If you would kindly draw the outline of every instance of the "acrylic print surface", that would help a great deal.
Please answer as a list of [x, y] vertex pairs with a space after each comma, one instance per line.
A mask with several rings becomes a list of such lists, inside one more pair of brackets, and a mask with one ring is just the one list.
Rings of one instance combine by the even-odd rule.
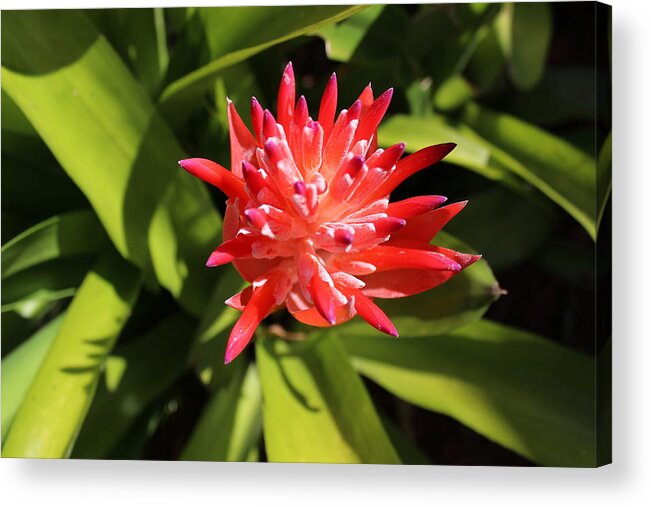
[[312, 6], [2, 11], [2, 457], [403, 464], [593, 467], [610, 462], [610, 242], [611, 235], [610, 8], [599, 3], [540, 3]]

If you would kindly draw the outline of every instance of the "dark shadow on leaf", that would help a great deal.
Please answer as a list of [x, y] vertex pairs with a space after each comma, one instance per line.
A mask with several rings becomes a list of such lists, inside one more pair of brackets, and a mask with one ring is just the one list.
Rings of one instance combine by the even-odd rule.
[[[85, 16], [78, 10], [56, 10], [6, 11], [2, 12], [2, 65], [16, 72], [28, 75], [39, 75], [54, 72], [79, 60], [99, 38], [100, 34], [86, 21]], [[33, 47], [35, 43], [39, 45], [38, 58], [31, 54], [24, 54], [26, 48]], [[70, 30], [77, 31], [77, 37], [71, 38], [67, 36]], [[33, 35], [37, 32], [45, 35], [35, 40]]]

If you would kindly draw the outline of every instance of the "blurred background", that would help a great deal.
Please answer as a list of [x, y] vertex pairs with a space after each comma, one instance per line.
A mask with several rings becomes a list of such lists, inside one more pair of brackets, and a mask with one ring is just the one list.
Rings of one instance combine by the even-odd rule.
[[[595, 398], [610, 388], [594, 382], [595, 367], [609, 364], [610, 294], [610, 12], [591, 2], [562, 3], [135, 9], [68, 11], [2, 12], [2, 455], [150, 459], [293, 460], [270, 446], [272, 383], [253, 350], [228, 372], [219, 362], [234, 316], [221, 303], [241, 284], [231, 271], [203, 269], [206, 256], [219, 243], [224, 197], [219, 191], [187, 177], [174, 166], [185, 154], [229, 164], [226, 98], [232, 99], [247, 125], [250, 96], [273, 110], [282, 69], [292, 60], [299, 87], [315, 116], [327, 79], [336, 71], [339, 84], [339, 109], [348, 107], [370, 81], [376, 96], [391, 86], [395, 96], [378, 134], [381, 147], [405, 140], [409, 152], [444, 141], [459, 145], [443, 162], [410, 178], [392, 194], [392, 200], [428, 193], [471, 202], [445, 229], [451, 243], [483, 254], [481, 266], [426, 298], [385, 306], [416, 338], [404, 365], [377, 356], [354, 325], [339, 331], [348, 354], [402, 462], [467, 465], [546, 465], [587, 466], [608, 461], [608, 406], [600, 406], [594, 420]], [[434, 358], [426, 365], [410, 363], [420, 347]], [[267, 324], [292, 325], [282, 314], [269, 317]], [[453, 378], [463, 389], [444, 383], [444, 378]], [[486, 353], [479, 344], [498, 344]], [[345, 427], [331, 406], [340, 431]], [[605, 437], [601, 455], [595, 442]], [[376, 364], [398, 368], [388, 373]]]

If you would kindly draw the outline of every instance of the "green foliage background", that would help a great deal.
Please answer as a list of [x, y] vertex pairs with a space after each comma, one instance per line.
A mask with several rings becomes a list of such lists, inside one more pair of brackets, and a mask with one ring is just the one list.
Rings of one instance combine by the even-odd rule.
[[[595, 375], [598, 344], [594, 345], [595, 243], [610, 197], [609, 56], [597, 47], [597, 59], [584, 58], [591, 48], [564, 49], [563, 26], [582, 15], [587, 21], [577, 40], [595, 49], [595, 5], [586, 3], [573, 10], [541, 3], [492, 4], [134, 9], [78, 11], [6, 11], [2, 13], [2, 456], [19, 457], [282, 461], [354, 463], [492, 463], [494, 455], [514, 464], [591, 467], [608, 458], [597, 458], [597, 416]], [[389, 339], [358, 320], [326, 331], [288, 326], [282, 315], [271, 317], [247, 353], [228, 366], [222, 365], [225, 341], [238, 313], [222, 303], [243, 284], [231, 267], [207, 270], [203, 261], [219, 241], [224, 197], [178, 168], [175, 161], [191, 155], [228, 163], [227, 95], [244, 115], [252, 94], [271, 107], [282, 69], [290, 58], [312, 110], [332, 70], [339, 75], [341, 108], [352, 102], [369, 80], [377, 93], [394, 85], [394, 101], [379, 133], [382, 146], [405, 140], [410, 151], [444, 141], [459, 144], [447, 160], [397, 190], [398, 197], [433, 192], [471, 203], [436, 239], [436, 243], [483, 254], [483, 260], [442, 286], [424, 294], [382, 304], [401, 332], [400, 340]], [[463, 445], [439, 423], [428, 426], [431, 411], [451, 418], [461, 431], [498, 444], [482, 458], [483, 448], [464, 450], [458, 461], [443, 459], [436, 447]], [[559, 314], [539, 302], [563, 297]]]

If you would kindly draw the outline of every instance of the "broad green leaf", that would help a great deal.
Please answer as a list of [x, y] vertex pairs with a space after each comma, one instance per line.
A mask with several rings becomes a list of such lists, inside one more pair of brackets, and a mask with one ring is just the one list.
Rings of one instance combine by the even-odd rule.
[[239, 362], [237, 366], [237, 372], [231, 377], [230, 382], [215, 392], [205, 408], [186, 447], [181, 456], [180, 460], [205, 461], [246, 461], [252, 449], [256, 449], [262, 432], [262, 404], [260, 384], [255, 366]]
[[189, 361], [191, 366], [196, 370], [201, 380], [212, 390], [228, 381], [233, 374], [232, 367], [224, 365], [224, 356], [228, 337], [232, 326], [239, 317], [240, 312], [228, 306], [224, 302], [244, 288], [245, 283], [240, 274], [231, 266], [225, 266], [217, 269], [224, 271], [213, 291], [212, 295], [202, 318], [191, 349]]
[[379, 141], [384, 146], [403, 141], [407, 143], [407, 150], [414, 151], [436, 143], [454, 142], [458, 145], [444, 160], [459, 165], [505, 185], [512, 189], [534, 197], [528, 186], [532, 185], [563, 208], [579, 222], [594, 239], [595, 231], [594, 195], [595, 191], [595, 161], [574, 146], [536, 127], [504, 113], [493, 112], [471, 103], [464, 110], [462, 122], [454, 122], [437, 115], [427, 118], [396, 115], [387, 120], [379, 129]]
[[344, 19], [362, 10], [366, 6], [293, 6], [287, 7], [260, 6], [254, 7], [213, 8], [200, 10], [207, 26], [211, 25], [214, 18], [218, 23], [219, 30], [213, 30], [207, 33], [208, 42], [214, 56], [211, 62], [168, 85], [161, 95], [159, 102], [166, 115], [180, 114], [208, 88], [220, 71], [232, 65], [239, 63], [271, 46], [315, 31], [324, 26]]
[[470, 83], [463, 77], [459, 75], [452, 75], [439, 86], [434, 96], [434, 106], [441, 111], [453, 111], [465, 105], [472, 97], [474, 93]]
[[612, 188], [612, 133], [610, 133], [604, 142], [599, 153], [597, 163], [597, 171], [596, 184], [598, 213], [597, 222], [597, 227], [601, 222]]
[[426, 118], [402, 115], [394, 115], [383, 122], [378, 131], [378, 138], [381, 145], [386, 146], [405, 141], [408, 151], [413, 152], [431, 145], [446, 142], [455, 142], [457, 146], [444, 160], [476, 172], [487, 178], [500, 182], [508, 187], [519, 191], [526, 192], [526, 185], [506, 168], [498, 158], [499, 154], [497, 149], [486, 142], [465, 126], [461, 124], [455, 124], [436, 114]]
[[27, 270], [20, 271], [2, 281], [2, 312], [16, 311], [25, 318], [33, 318], [48, 303], [73, 296], [88, 271], [94, 259], [93, 255], [77, 258], [61, 259], [39, 264]]
[[[481, 318], [488, 308], [503, 292], [486, 261], [480, 260], [456, 276], [435, 288], [417, 295], [395, 299], [376, 299], [375, 301], [393, 321], [401, 337], [428, 336], [448, 332], [454, 329], [468, 324]], [[360, 318], [356, 318], [348, 323], [338, 326], [341, 336], [362, 335], [386, 336], [370, 326]], [[439, 232], [432, 243], [466, 253], [474, 253], [471, 248], [445, 232]]]
[[551, 207], [499, 186], [495, 186], [488, 189], [469, 196], [469, 204], [444, 229], [457, 237], [462, 237], [476, 249], [496, 272], [513, 266], [525, 260], [543, 246], [547, 246], [547, 238], [551, 233], [555, 215]]
[[2, 392], [1, 396], [2, 408], [2, 439], [3, 443], [16, 413], [24, 398], [51, 344], [58, 332], [65, 314], [60, 314], [40, 329], [32, 336], [8, 355], [2, 359]]
[[408, 339], [393, 339], [372, 335], [342, 336], [343, 343], [352, 357], [357, 370], [397, 396], [413, 404], [454, 417], [469, 427], [541, 465], [552, 466], [595, 466], [594, 360], [530, 333], [487, 321], [480, 321], [443, 335]]
[[347, 62], [352, 56], [365, 35], [369, 28], [382, 12], [386, 5], [373, 5], [366, 9], [337, 24], [330, 24], [319, 29], [314, 34], [318, 35], [324, 39], [325, 43], [326, 53], [329, 59], [341, 62]]
[[37, 327], [35, 322], [24, 317], [14, 310], [7, 312], [2, 312], [1, 323], [1, 342], [2, 346], [1, 349], [2, 357], [4, 358], [20, 345], [24, 340], [33, 334]]
[[72, 453], [72, 458], [88, 458], [95, 459], [105, 457], [148, 405], [165, 391], [186, 367], [186, 358], [190, 347], [194, 324], [193, 320], [181, 313], [169, 317], [136, 340], [116, 349], [106, 360], [104, 370], [91, 406]]
[[15, 417], [4, 444], [3, 453], [4, 457], [61, 458], [69, 456], [94, 395], [102, 366], [130, 313], [140, 287], [140, 277], [137, 271], [113, 252], [102, 257], [86, 277], [68, 310], [65, 318]]
[[143, 90], [106, 40], [79, 10], [60, 11], [8, 11], [2, 16], [2, 87], [18, 105], [46, 143], [61, 165], [88, 198], [118, 251], [139, 267], [154, 273], [161, 284], [177, 297], [186, 310], [196, 315], [201, 314], [213, 279], [205, 271], [204, 260], [220, 230], [220, 220], [203, 184], [177, 167], [175, 162], [183, 157], [183, 152], [167, 126], [158, 115]]
[[307, 341], [290, 343], [276, 338], [257, 338], [256, 343], [256, 355], [263, 395], [263, 417], [264, 437], [268, 460], [272, 462], [376, 463], [381, 464], [399, 463], [399, 459], [386, 433], [361, 380], [352, 368], [348, 357], [335, 333], [324, 333]]
[[470, 58], [464, 73], [477, 88], [480, 93], [485, 93], [492, 89], [496, 83], [502, 72], [504, 65], [505, 58], [500, 46], [494, 26], [490, 24], [479, 35], [476, 48]]
[[595, 187], [596, 183], [595, 160], [565, 141], [521, 120], [507, 114], [492, 111], [475, 104], [469, 104], [463, 116], [463, 121], [489, 143], [496, 145], [517, 160], [518, 164], [511, 164], [510, 169], [540, 190], [562, 207], [582, 225], [594, 240], [595, 236]]
[[91, 9], [84, 12], [95, 24], [102, 33], [111, 43], [115, 49], [128, 64], [149, 95], [153, 97], [158, 93], [162, 78], [165, 74], [169, 58], [167, 48], [165, 20], [162, 8], [147, 9], [143, 8], [130, 8], [128, 9]]
[[552, 33], [552, 16], [550, 4], [539, 2], [526, 3], [518, 2], [504, 4], [495, 24], [498, 36], [503, 52], [507, 57], [509, 74], [514, 84], [519, 88], [525, 90], [531, 89], [536, 85], [543, 75]]
[[52, 217], [31, 228], [13, 239], [2, 247], [2, 279], [40, 263], [60, 258], [95, 253], [99, 251], [110, 244], [100, 222], [91, 210], [83, 210]]

